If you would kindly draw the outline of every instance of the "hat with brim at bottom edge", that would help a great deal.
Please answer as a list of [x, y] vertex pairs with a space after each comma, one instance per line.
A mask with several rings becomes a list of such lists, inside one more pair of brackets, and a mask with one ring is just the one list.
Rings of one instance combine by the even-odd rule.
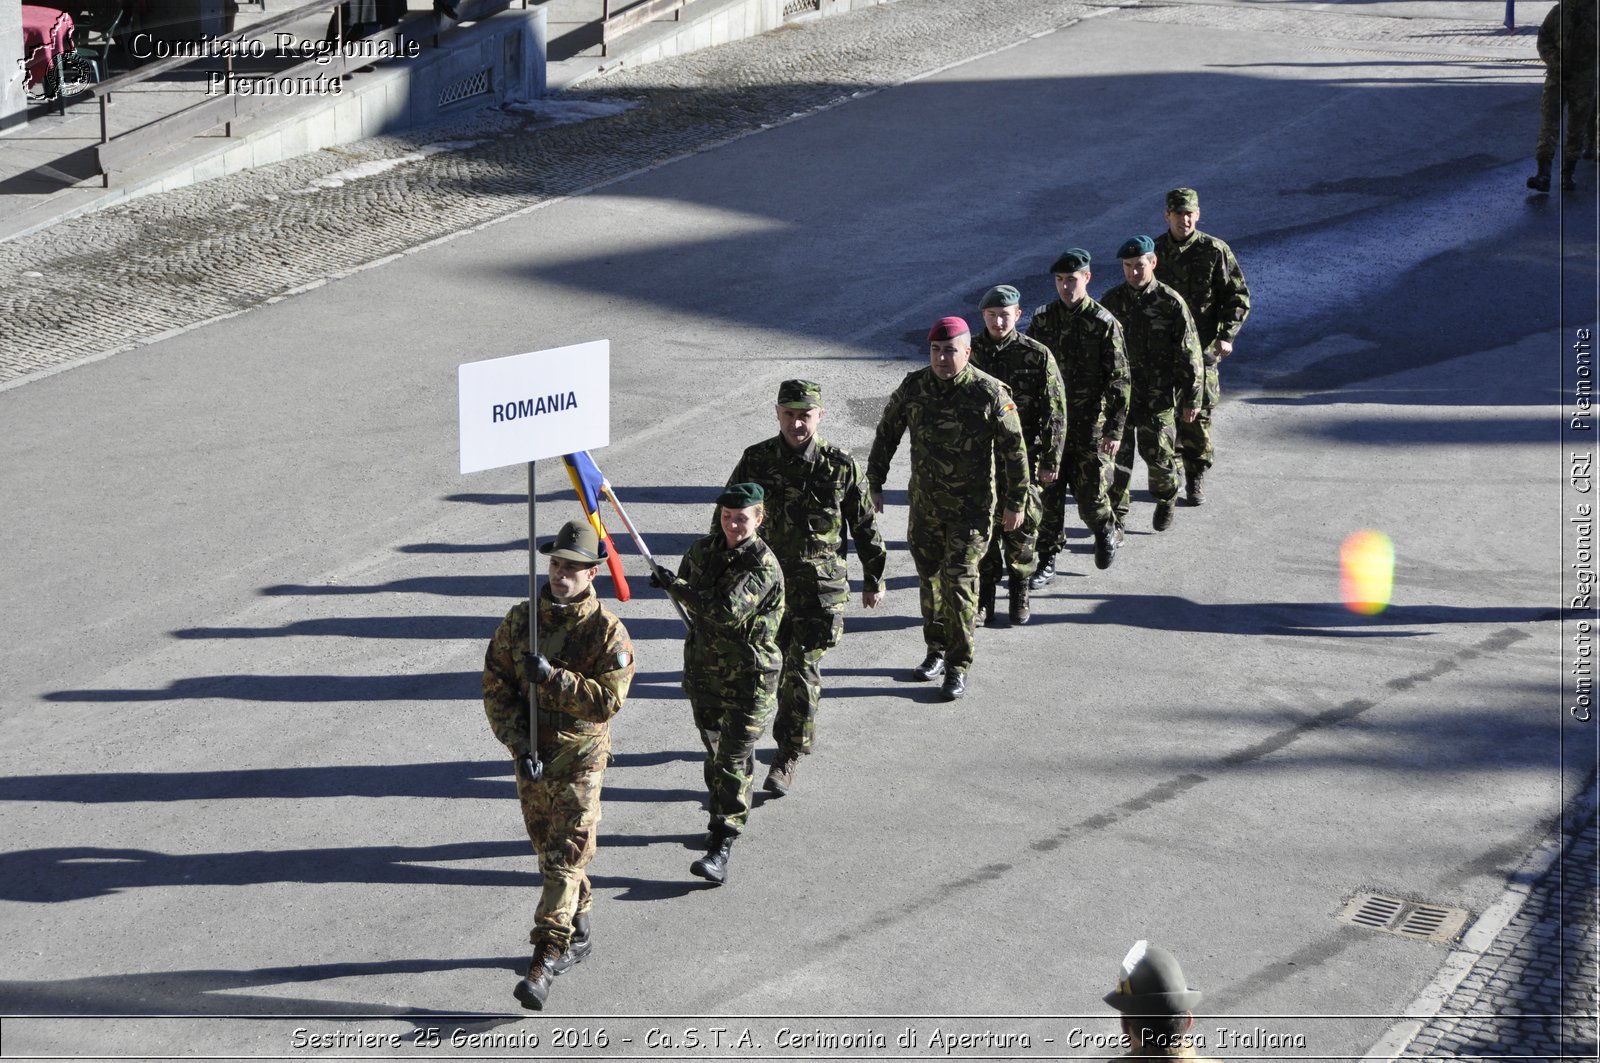
[[606, 556], [606, 550], [594, 528], [587, 523], [573, 520], [564, 524], [554, 539], [539, 546], [537, 551], [547, 555], [589, 564], [596, 564]]
[[1202, 993], [1187, 986], [1181, 967], [1175, 957], [1165, 949], [1142, 940], [1136, 943], [1123, 960], [1117, 988], [1103, 997], [1104, 1001], [1118, 1011], [1132, 1015], [1180, 1014], [1192, 1010], [1201, 1001]]

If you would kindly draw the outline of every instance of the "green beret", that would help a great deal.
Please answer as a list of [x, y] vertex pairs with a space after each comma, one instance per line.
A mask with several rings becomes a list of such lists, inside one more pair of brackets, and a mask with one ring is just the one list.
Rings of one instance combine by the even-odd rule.
[[749, 482], [729, 485], [717, 498], [717, 504], [723, 507], [739, 509], [745, 509], [764, 502], [765, 492], [761, 485]]
[[1063, 274], [1079, 272], [1090, 268], [1091, 258], [1089, 251], [1079, 248], [1071, 248], [1061, 254], [1050, 267], [1050, 274]]
[[1021, 295], [1018, 289], [1010, 285], [1000, 285], [989, 288], [981, 298], [979, 305], [980, 310], [1020, 305]]
[[777, 404], [787, 408], [799, 410], [818, 408], [822, 406], [820, 385], [810, 381], [795, 379], [784, 381], [780, 386]]
[[1166, 210], [1172, 212], [1199, 211], [1199, 206], [1198, 192], [1190, 188], [1176, 188], [1166, 193]]
[[1116, 258], [1123, 259], [1138, 257], [1155, 253], [1155, 243], [1148, 235], [1139, 235], [1130, 238], [1119, 248]]

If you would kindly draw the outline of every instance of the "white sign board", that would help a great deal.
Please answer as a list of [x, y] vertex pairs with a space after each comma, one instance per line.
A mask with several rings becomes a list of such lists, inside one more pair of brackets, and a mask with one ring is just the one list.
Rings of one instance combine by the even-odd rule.
[[609, 340], [600, 340], [566, 347], [458, 365], [460, 472], [467, 473], [576, 452], [604, 448], [609, 444]]

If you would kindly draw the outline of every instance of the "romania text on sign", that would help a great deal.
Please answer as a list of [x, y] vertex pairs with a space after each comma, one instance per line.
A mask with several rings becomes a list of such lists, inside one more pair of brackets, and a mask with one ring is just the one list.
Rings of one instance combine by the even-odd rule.
[[609, 340], [591, 342], [458, 366], [460, 472], [466, 473], [580, 451], [601, 449], [609, 444]]

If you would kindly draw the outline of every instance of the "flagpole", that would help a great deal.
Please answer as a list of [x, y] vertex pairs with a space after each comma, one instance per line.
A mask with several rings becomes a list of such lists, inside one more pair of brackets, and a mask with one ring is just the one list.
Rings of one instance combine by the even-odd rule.
[[[529, 645], [525, 669], [531, 669], [534, 657], [538, 655], [538, 604], [536, 536], [536, 463], [531, 461], [527, 465], [528, 511], [529, 601]], [[537, 712], [538, 698], [537, 685], [532, 676], [528, 674], [528, 718], [530, 741], [529, 755], [532, 767], [529, 781], [536, 781], [542, 776], [543, 766], [539, 758]]]
[[[623, 523], [653, 573], [656, 566], [656, 562], [643, 537], [639, 532], [624, 508], [616, 498], [608, 481], [602, 480], [602, 491]], [[669, 599], [686, 627], [692, 630], [692, 623], [682, 605], [668, 594]]]

